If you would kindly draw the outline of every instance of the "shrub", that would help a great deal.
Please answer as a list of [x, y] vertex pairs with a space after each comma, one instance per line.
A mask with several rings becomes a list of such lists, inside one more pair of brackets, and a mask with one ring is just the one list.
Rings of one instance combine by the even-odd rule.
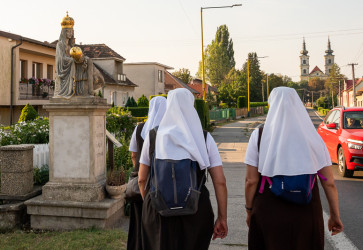
[[137, 106], [140, 107], [147, 107], [149, 106], [149, 102], [145, 95], [142, 95], [137, 101]]
[[228, 106], [227, 103], [220, 103], [219, 106], [221, 109], [225, 109], [229, 107]]
[[255, 107], [264, 106], [268, 106], [268, 102], [250, 102], [250, 107]]
[[316, 102], [316, 106], [319, 107], [326, 108], [327, 106], [328, 99], [325, 97], [321, 97], [317, 99]]
[[195, 107], [196, 109], [202, 125], [203, 129], [208, 129], [209, 127], [210, 122], [209, 117], [209, 112], [208, 107], [205, 101], [201, 99], [195, 99]]
[[133, 97], [128, 97], [128, 99], [125, 105], [125, 107], [137, 107], [137, 105]]
[[98, 95], [100, 98], [104, 98], [103, 97], [101, 90], [98, 91]]
[[135, 117], [144, 117], [148, 115], [149, 108], [147, 107], [130, 107], [129, 106], [128, 111], [130, 111], [132, 116]]
[[268, 106], [264, 106], [264, 114], [267, 114], [269, 109]]
[[29, 104], [27, 104], [22, 110], [20, 117], [18, 122], [21, 122], [35, 120], [38, 116], [38, 114], [36, 110]]
[[237, 100], [237, 108], [246, 108], [248, 105], [248, 100], [246, 96], [239, 96]]
[[34, 168], [33, 170], [34, 184], [37, 185], [42, 185], [46, 184], [49, 180], [49, 169], [48, 165], [44, 165], [40, 168]]

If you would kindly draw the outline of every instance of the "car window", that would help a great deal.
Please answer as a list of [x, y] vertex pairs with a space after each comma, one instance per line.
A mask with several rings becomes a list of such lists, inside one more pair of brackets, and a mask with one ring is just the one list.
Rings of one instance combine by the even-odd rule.
[[338, 110], [337, 110], [331, 122], [331, 123], [335, 123], [337, 127], [338, 130], [340, 126], [340, 119], [341, 115], [339, 114], [342, 113]]
[[325, 124], [329, 124], [332, 123], [333, 118], [335, 115], [337, 111], [335, 110], [331, 111], [330, 111], [326, 117], [324, 121]]
[[363, 129], [363, 111], [356, 111], [352, 112], [344, 112], [343, 119], [344, 123], [343, 127], [346, 129]]

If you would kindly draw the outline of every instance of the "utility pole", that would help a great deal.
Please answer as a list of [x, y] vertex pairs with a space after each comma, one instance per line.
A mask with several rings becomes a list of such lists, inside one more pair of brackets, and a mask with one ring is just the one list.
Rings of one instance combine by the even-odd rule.
[[355, 85], [355, 81], [354, 66], [359, 64], [355, 63], [352, 63], [347, 65], [351, 65], [352, 67], [352, 75], [353, 81], [352, 79], [353, 85], [353, 105], [354, 107], [358, 106], [356, 104]]
[[339, 79], [339, 105], [342, 106], [341, 99], [341, 82]]
[[263, 81], [261, 81], [262, 87], [262, 100], [264, 103], [264, 85]]
[[312, 92], [312, 100], [311, 107], [313, 107], [314, 93], [314, 91], [310, 91]]

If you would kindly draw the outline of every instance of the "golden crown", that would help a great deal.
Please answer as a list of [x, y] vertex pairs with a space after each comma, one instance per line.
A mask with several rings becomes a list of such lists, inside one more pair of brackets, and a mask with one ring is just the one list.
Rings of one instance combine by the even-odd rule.
[[67, 16], [63, 18], [63, 19], [61, 23], [62, 28], [73, 28], [74, 24], [74, 19], [68, 16], [68, 10], [67, 12]]

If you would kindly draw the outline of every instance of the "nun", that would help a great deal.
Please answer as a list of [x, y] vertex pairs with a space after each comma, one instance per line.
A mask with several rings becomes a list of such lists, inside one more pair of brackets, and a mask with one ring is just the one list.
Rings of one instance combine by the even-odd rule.
[[[199, 117], [194, 107], [194, 97], [190, 91], [186, 89], [180, 88], [170, 91], [168, 94], [166, 111], [164, 116], [159, 125], [155, 142], [155, 156], [159, 159], [171, 159], [175, 160], [190, 159], [197, 162], [199, 166], [197, 177], [199, 183], [202, 183], [201, 194], [199, 199], [198, 210], [195, 214], [182, 216], [164, 217], [159, 214], [152, 206], [149, 192], [145, 191], [145, 187], [150, 169], [150, 163], [149, 150], [150, 144], [149, 135], [146, 136], [143, 147], [140, 160], [139, 181], [139, 185], [142, 196], [144, 200], [142, 211], [142, 233], [143, 249], [160, 250], [186, 250], [207, 250], [210, 244], [211, 238], [225, 238], [228, 232], [227, 221], [227, 194], [226, 181], [223, 170], [221, 160], [216, 143], [209, 132], [205, 140], [203, 131]], [[210, 175], [214, 186], [218, 207], [218, 212], [216, 221], [214, 221], [214, 215], [209, 196], [209, 192], [205, 185], [205, 178], [206, 170]]]
[[[132, 174], [133, 176], [137, 176], [139, 171], [139, 163], [140, 155], [145, 138], [149, 131], [155, 127], [159, 125], [161, 120], [164, 115], [166, 108], [166, 97], [156, 96], [150, 100], [149, 106], [148, 117], [147, 121], [145, 123], [141, 123], [136, 126], [132, 135], [129, 147], [129, 151], [132, 152], [132, 160], [134, 167]], [[142, 203], [142, 202], [132, 202], [130, 209], [130, 218], [128, 238], [127, 245], [127, 250], [137, 250], [142, 249], [141, 230]]]
[[272, 177], [278, 175], [292, 176], [306, 174], [315, 174], [319, 171], [327, 180], [319, 179], [329, 203], [330, 215], [327, 228], [335, 235], [343, 230], [343, 225], [340, 218], [337, 189], [334, 182], [329, 153], [322, 139], [317, 132], [304, 106], [295, 90], [287, 87], [279, 87], [273, 89], [268, 100], [269, 104], [269, 110], [260, 140], [260, 144], [258, 148], [259, 129], [254, 130], [250, 138], [244, 161], [247, 166], [245, 184], [245, 206], [247, 214], [246, 222], [249, 227], [248, 242], [249, 249], [324, 249], [324, 226], [322, 209], [317, 180], [312, 188], [312, 201], [307, 205], [300, 205], [289, 202], [275, 196], [266, 184], [262, 193], [256, 192], [261, 183], [261, 176]]

